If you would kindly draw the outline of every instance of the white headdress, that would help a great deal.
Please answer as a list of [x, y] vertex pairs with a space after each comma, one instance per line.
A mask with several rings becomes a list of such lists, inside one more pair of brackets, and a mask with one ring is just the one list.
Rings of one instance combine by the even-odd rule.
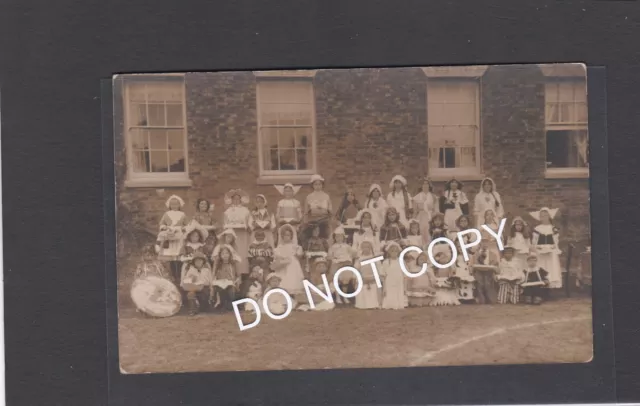
[[324, 183], [325, 181], [325, 180], [322, 176], [318, 174], [313, 174], [315, 175], [312, 175], [310, 180], [309, 183], [312, 184], [316, 181], [320, 181]]
[[188, 236], [192, 233], [191, 232], [195, 231], [199, 232], [199, 233], [201, 237], [201, 241], [203, 244], [208, 237], [208, 231], [198, 223], [196, 221], [192, 221], [186, 228], [185, 231], [185, 235]]
[[269, 281], [271, 279], [276, 278], [280, 280], [282, 279], [274, 272], [272, 272], [268, 274], [265, 279], [265, 282]]
[[293, 184], [289, 183], [286, 184], [282, 185], [274, 185], [274, 186], [278, 191], [281, 195], [284, 195], [284, 189], [288, 187], [289, 187], [292, 189], [294, 197], [297, 194], [301, 187], [302, 186], [294, 186]]
[[402, 247], [395, 241], [388, 241], [384, 246], [384, 248], [383, 248], [385, 252], [389, 250], [390, 248], [395, 246], [396, 247], [401, 251], [402, 251]]
[[365, 213], [368, 213], [373, 221], [373, 213], [370, 209], [364, 208], [366, 209], [361, 209], [357, 214], [355, 218], [355, 222], [358, 224], [361, 224], [362, 218]]
[[551, 209], [547, 207], [544, 207], [539, 210], [534, 212], [530, 212], [530, 214], [535, 220], [540, 221], [540, 216], [541, 212], [546, 211], [549, 215], [551, 219], [553, 219], [557, 213], [559, 209]]
[[395, 181], [399, 181], [403, 184], [402, 185], [406, 187], [407, 185], [407, 180], [401, 175], [395, 175], [392, 179], [390, 183], [390, 188], [393, 189]]
[[261, 194], [257, 194], [256, 196], [256, 200], [259, 197], [263, 199], [265, 203], [265, 207], [267, 205], [268, 201], [265, 196], [266, 195]]
[[492, 184], [492, 188], [491, 192], [497, 193], [497, 190], [495, 181], [491, 178], [490, 177], [486, 177], [481, 181], [480, 185], [480, 189], [479, 193], [484, 193], [484, 189], [483, 187], [484, 183], [488, 181], [489, 182]]
[[221, 233], [217, 235], [218, 239], [222, 239], [225, 235], [231, 235], [234, 237], [234, 241], [237, 240], [237, 236], [235, 232], [232, 228], [225, 228]]
[[346, 235], [344, 228], [342, 226], [338, 226], [333, 232], [334, 235]]
[[165, 203], [165, 205], [169, 210], [170, 208], [170, 202], [175, 199], [179, 204], [181, 209], [183, 207], [185, 203], [183, 199], [176, 195], [171, 195], [167, 200]]
[[286, 229], [290, 230], [292, 234], [292, 242], [294, 245], [298, 245], [298, 241], [296, 229], [292, 226], [289, 224], [283, 224], [278, 230], [278, 244], [279, 244], [284, 240], [282, 239], [283, 231]]
[[377, 189], [382, 197], [382, 189], [379, 184], [372, 184], [370, 187], [368, 194], [368, 197], [370, 197], [371, 193], [375, 190]]
[[230, 189], [225, 195], [224, 201], [226, 205], [230, 205], [232, 204], [232, 200], [234, 196], [239, 195], [241, 198], [241, 203], [244, 205], [248, 204], [250, 200], [248, 195], [241, 189]]

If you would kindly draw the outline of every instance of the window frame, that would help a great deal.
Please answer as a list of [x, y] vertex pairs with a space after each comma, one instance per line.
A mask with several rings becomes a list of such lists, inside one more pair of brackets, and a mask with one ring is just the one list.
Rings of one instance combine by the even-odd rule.
[[[544, 176], [548, 179], [582, 179], [589, 178], [589, 167], [571, 167], [549, 168], [547, 158], [547, 133], [550, 131], [563, 131], [582, 130], [587, 132], [587, 143], [589, 140], [588, 110], [589, 104], [587, 82], [586, 76], [580, 75], [575, 70], [569, 74], [559, 75], [554, 71], [550, 72], [555, 74], [547, 76], [544, 85], [544, 144], [545, 148], [544, 163]], [[549, 124], [547, 117], [548, 108], [547, 99], [547, 85], [552, 84], [559, 84], [562, 83], [580, 83], [584, 86], [586, 98], [587, 112], [587, 121], [584, 123], [559, 123]], [[548, 72], [543, 69], [543, 74]]]
[[[316, 71], [280, 71], [276, 72], [254, 72], [256, 79], [256, 114], [259, 176], [258, 181], [259, 184], [293, 183], [307, 183], [313, 174], [317, 173], [317, 133], [316, 110], [316, 96], [313, 78]], [[310, 89], [311, 129], [311, 164], [309, 169], [303, 170], [268, 170], [264, 169], [264, 155], [261, 130], [262, 130], [261, 117], [260, 83], [272, 83], [276, 82], [285, 83], [307, 83]], [[276, 128], [279, 126], [267, 126], [270, 128]], [[298, 128], [302, 126], [291, 126], [291, 128]]]
[[475, 180], [483, 178], [482, 171], [482, 115], [481, 98], [482, 86], [481, 78], [487, 68], [482, 67], [472, 70], [467, 69], [458, 73], [454, 70], [458, 67], [453, 67], [453, 71], [440, 70], [440, 74], [427, 74], [426, 89], [427, 131], [427, 145], [429, 150], [431, 150], [429, 135], [430, 131], [429, 116], [429, 83], [438, 82], [442, 82], [475, 83], [475, 111], [476, 125], [477, 129], [475, 138], [476, 148], [476, 163], [475, 167], [441, 168], [433, 168], [429, 166], [429, 160], [427, 157], [427, 165], [429, 176], [434, 180], [447, 180], [453, 177], [462, 180]]
[[[187, 122], [186, 91], [184, 74], [169, 74], [155, 75], [131, 75], [123, 76], [122, 85], [122, 96], [123, 132], [125, 143], [126, 161], [127, 165], [125, 183], [125, 187], [189, 187], [192, 183], [189, 177], [189, 160]], [[131, 128], [134, 127], [130, 121], [130, 87], [134, 84], [140, 84], [151, 83], [155, 84], [168, 83], [175, 83], [177, 82], [181, 83], [182, 97], [182, 127], [184, 159], [184, 172], [133, 172], [134, 157]], [[178, 129], [181, 127], [173, 127], [172, 129]]]

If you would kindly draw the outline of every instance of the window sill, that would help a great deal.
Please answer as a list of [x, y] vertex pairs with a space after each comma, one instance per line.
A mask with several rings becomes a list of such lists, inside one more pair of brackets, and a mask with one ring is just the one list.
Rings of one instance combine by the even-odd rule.
[[477, 174], [469, 173], [457, 173], [453, 172], [449, 174], [444, 173], [431, 174], [427, 176], [434, 182], [448, 181], [454, 178], [460, 181], [480, 181], [485, 178], [485, 174], [475, 173]]
[[152, 188], [175, 187], [192, 187], [192, 181], [187, 178], [183, 179], [129, 179], [124, 182], [124, 186], [128, 188]]
[[290, 175], [262, 175], [257, 178], [257, 185], [280, 185], [284, 184], [289, 183], [296, 185], [309, 184], [312, 174], [292, 174]]
[[553, 169], [547, 169], [545, 172], [545, 179], [588, 179], [590, 175], [589, 173], [589, 169], [585, 168], [555, 168]]

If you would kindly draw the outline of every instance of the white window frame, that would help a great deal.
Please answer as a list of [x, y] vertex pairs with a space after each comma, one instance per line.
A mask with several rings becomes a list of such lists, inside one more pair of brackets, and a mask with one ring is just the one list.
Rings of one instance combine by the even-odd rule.
[[[587, 114], [587, 123], [566, 123], [548, 124], [546, 115], [548, 110], [547, 103], [546, 85], [552, 83], [572, 82], [576, 83], [581, 82], [585, 85], [585, 93], [587, 88], [586, 76], [584, 75], [584, 65], [578, 64], [572, 64], [567, 66], [558, 65], [557, 67], [546, 65], [541, 66], [542, 71], [548, 79], [545, 83], [545, 104], [544, 102], [545, 120], [545, 178], [550, 179], [567, 179], [574, 178], [578, 179], [589, 178], [589, 167], [584, 167], [548, 168], [546, 160], [547, 136], [547, 131], [560, 130], [583, 130], [587, 131], [587, 140], [589, 140], [588, 123], [588, 111]], [[588, 108], [588, 95], [587, 93], [587, 110]]]
[[481, 110], [481, 78], [484, 74], [488, 66], [465, 66], [461, 67], [436, 67], [422, 68], [427, 77], [426, 92], [427, 126], [427, 143], [429, 150], [431, 149], [429, 138], [429, 116], [428, 112], [429, 106], [429, 82], [442, 81], [472, 82], [476, 84], [476, 113], [476, 121], [477, 125], [476, 140], [476, 166], [463, 168], [432, 168], [427, 164], [429, 176], [434, 180], [447, 180], [453, 177], [462, 180], [478, 180], [483, 178], [482, 169], [482, 133]]
[[[282, 71], [254, 72], [256, 79], [256, 110], [258, 157], [259, 173], [258, 184], [271, 184], [286, 183], [303, 184], [308, 182], [313, 174], [317, 173], [317, 134], [316, 111], [315, 88], [312, 80], [315, 75], [316, 71]], [[310, 168], [305, 170], [264, 170], [264, 155], [261, 131], [262, 127], [261, 120], [260, 84], [265, 82], [287, 82], [306, 83], [310, 86], [311, 100], [311, 142], [312, 150], [310, 156]]]
[[[127, 166], [125, 184], [126, 187], [188, 187], [192, 185], [189, 175], [189, 168], [187, 130], [187, 121], [186, 94], [184, 78], [184, 74], [163, 74], [159, 75], [127, 75], [123, 77], [122, 107], [123, 117], [123, 133], [125, 142], [126, 158]], [[132, 138], [130, 132], [132, 125], [129, 114], [130, 110], [129, 106], [130, 100], [130, 85], [144, 83], [167, 83], [169, 79], [173, 82], [179, 81], [182, 85], [182, 126], [173, 128], [183, 128], [183, 148], [185, 160], [184, 164], [185, 168], [184, 172], [151, 173], [145, 172], [133, 172], [133, 166], [134, 158], [133, 151]]]

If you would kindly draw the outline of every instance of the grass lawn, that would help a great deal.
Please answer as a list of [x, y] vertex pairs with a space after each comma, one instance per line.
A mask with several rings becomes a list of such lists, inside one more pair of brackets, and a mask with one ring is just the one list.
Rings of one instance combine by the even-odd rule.
[[121, 368], [128, 373], [304, 369], [394, 367], [493, 364], [586, 362], [592, 358], [592, 344], [591, 300], [587, 298], [572, 298], [549, 301], [540, 306], [512, 305], [465, 305], [454, 307], [434, 307], [399, 310], [373, 310], [341, 309], [325, 312], [293, 312], [284, 320], [272, 320], [264, 315], [259, 326], [240, 332], [234, 314], [202, 314], [192, 317], [180, 315], [164, 319], [145, 318], [129, 308], [120, 310], [119, 347]]

